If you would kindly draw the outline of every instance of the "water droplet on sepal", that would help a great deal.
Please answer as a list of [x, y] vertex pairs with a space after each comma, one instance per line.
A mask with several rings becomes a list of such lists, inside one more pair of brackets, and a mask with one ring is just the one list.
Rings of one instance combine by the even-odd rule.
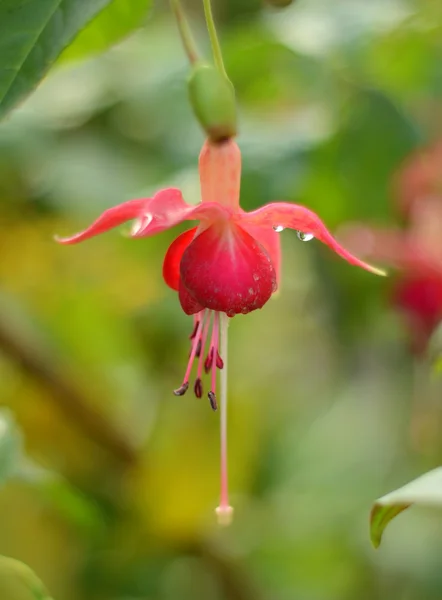
[[300, 241], [307, 242], [313, 240], [315, 236], [311, 233], [301, 232], [303, 231], [298, 231], [297, 234], [297, 236]]

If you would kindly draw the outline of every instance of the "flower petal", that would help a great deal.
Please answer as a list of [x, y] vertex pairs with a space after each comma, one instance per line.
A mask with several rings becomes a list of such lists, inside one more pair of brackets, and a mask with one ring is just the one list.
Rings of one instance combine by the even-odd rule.
[[182, 280], [180, 277], [179, 284], [179, 300], [182, 308], [185, 314], [190, 315], [198, 313], [205, 309], [189, 292], [184, 285]]
[[416, 354], [422, 354], [426, 350], [428, 342], [433, 332], [442, 319], [442, 277], [437, 277], [411, 273], [397, 278], [392, 289], [391, 300], [392, 304], [403, 313], [408, 327], [412, 349]]
[[174, 290], [179, 291], [180, 273], [180, 265], [183, 253], [194, 238], [198, 227], [196, 227], [184, 232], [175, 239], [169, 247], [166, 253], [163, 265], [163, 277], [167, 285]]
[[62, 238], [55, 236], [56, 241], [62, 244], [75, 244], [105, 232], [120, 225], [129, 220], [136, 218], [139, 214], [147, 200], [145, 199], [130, 200], [107, 210], [90, 226], [85, 230], [72, 236]]
[[315, 213], [305, 207], [291, 203], [281, 202], [268, 204], [254, 211], [247, 213], [241, 213], [236, 216], [236, 220], [242, 225], [243, 222], [253, 225], [290, 228], [306, 233], [311, 233], [318, 239], [328, 246], [340, 256], [352, 264], [379, 275], [385, 275], [385, 272], [362, 261], [351, 254], [343, 247], [336, 240], [327, 229], [325, 225]]
[[241, 224], [242, 229], [246, 231], [262, 245], [269, 255], [275, 270], [277, 284], [279, 289], [281, 276], [281, 239], [279, 234], [271, 228], [254, 225], [252, 225], [244, 221]]
[[265, 304], [276, 289], [276, 275], [270, 256], [257, 240], [239, 226], [229, 223], [217, 223], [207, 228], [194, 239], [184, 252], [180, 265], [181, 282], [193, 298], [204, 308], [224, 312], [229, 316], [241, 313], [245, 314], [261, 307]]

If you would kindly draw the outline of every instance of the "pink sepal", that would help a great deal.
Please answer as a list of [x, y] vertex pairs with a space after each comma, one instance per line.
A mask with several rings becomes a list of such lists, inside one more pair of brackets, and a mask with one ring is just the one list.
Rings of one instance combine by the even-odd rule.
[[185, 220], [198, 220], [210, 222], [213, 220], [226, 219], [230, 216], [230, 211], [213, 202], [202, 203], [195, 206], [189, 205], [185, 202], [180, 191], [175, 188], [169, 188], [160, 191], [150, 198], [130, 200], [107, 210], [85, 230], [69, 237], [56, 237], [56, 241], [62, 244], [76, 244], [114, 228], [130, 220], [135, 220], [130, 235], [135, 238], [150, 236], [170, 228]]
[[338, 242], [331, 234], [321, 220], [315, 213], [303, 206], [284, 202], [277, 202], [268, 204], [254, 211], [237, 215], [236, 220], [240, 225], [243, 221], [247, 224], [275, 227], [291, 228], [304, 233], [310, 233], [333, 250], [340, 256], [352, 264], [379, 275], [385, 275], [385, 272], [355, 257], [342, 246]]

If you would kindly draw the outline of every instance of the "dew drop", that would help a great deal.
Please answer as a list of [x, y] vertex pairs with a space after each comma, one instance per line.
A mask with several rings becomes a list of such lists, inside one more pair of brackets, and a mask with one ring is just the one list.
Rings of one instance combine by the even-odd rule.
[[301, 241], [306, 242], [310, 241], [314, 239], [314, 235], [311, 233], [307, 233], [299, 231], [298, 230], [297, 235], [298, 239]]
[[283, 231], [284, 229], [285, 228], [281, 225], [275, 225], [274, 227], [273, 225], [273, 230], [278, 233]]

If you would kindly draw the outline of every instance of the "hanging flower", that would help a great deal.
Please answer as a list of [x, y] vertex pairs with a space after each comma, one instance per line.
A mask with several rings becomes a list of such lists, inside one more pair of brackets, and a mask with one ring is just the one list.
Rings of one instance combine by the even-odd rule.
[[411, 350], [417, 354], [425, 353], [429, 339], [442, 318], [442, 141], [432, 146], [411, 156], [394, 177], [394, 201], [405, 221], [405, 228], [378, 228], [362, 225], [346, 226], [339, 237], [358, 254], [396, 268], [400, 271], [392, 281], [390, 297], [391, 304], [403, 314], [410, 337]]
[[[178, 396], [184, 395], [189, 388], [192, 369], [196, 362], [196, 377], [193, 385], [194, 393], [199, 399], [203, 394], [202, 371], [211, 375], [208, 396], [212, 409], [217, 410], [216, 372], [219, 368], [226, 378], [224, 364], [226, 358], [219, 346], [220, 328], [226, 333], [227, 317], [244, 314], [263, 307], [277, 289], [280, 275], [281, 254], [279, 232], [286, 228], [296, 229], [302, 239], [317, 238], [350, 263], [378, 274], [382, 272], [353, 256], [336, 241], [316, 214], [302, 206], [284, 202], [271, 203], [251, 212], [245, 212], [239, 205], [241, 166], [240, 150], [233, 138], [221, 143], [205, 142], [199, 158], [199, 168], [202, 202], [196, 205], [188, 205], [177, 188], [162, 189], [151, 198], [131, 200], [106, 211], [87, 229], [71, 237], [56, 239], [63, 244], [76, 244], [133, 219], [131, 236], [135, 238], [153, 236], [184, 221], [199, 221], [198, 225], [178, 236], [167, 250], [163, 265], [163, 274], [166, 284], [177, 292], [183, 311], [194, 318], [190, 356], [182, 383], [174, 392]], [[225, 408], [221, 415], [222, 441], [222, 481], [221, 504], [217, 511], [227, 521], [231, 513], [227, 496], [226, 437]]]
[[409, 219], [412, 218], [412, 213], [418, 209], [418, 205], [422, 203], [421, 201], [432, 197], [442, 197], [442, 139], [434, 144], [411, 155], [405, 162], [394, 178], [394, 201], [396, 206], [405, 217]]
[[[196, 205], [187, 205], [178, 189], [170, 188], [159, 191], [153, 198], [131, 200], [106, 211], [87, 229], [71, 237], [56, 239], [61, 244], [77, 244], [130, 220], [135, 220], [130, 234], [134, 238], [151, 236], [172, 227], [185, 220], [199, 221], [199, 225], [182, 233], [170, 245], [163, 262], [163, 274], [166, 284], [178, 293], [180, 304], [185, 313], [194, 316], [194, 330], [191, 337], [193, 353], [182, 386], [175, 392], [181, 396], [188, 389], [192, 362], [196, 358], [201, 358], [207, 339], [210, 321], [213, 316], [214, 325], [206, 361], [200, 361], [195, 392], [200, 397], [202, 365], [210, 372], [212, 364], [221, 367], [222, 361], [218, 355], [218, 327], [219, 313], [224, 313], [231, 317], [240, 313], [245, 314], [262, 307], [276, 290], [278, 285], [281, 256], [279, 232], [288, 226], [307, 236], [318, 238], [350, 263], [379, 274], [379, 270], [358, 259], [345, 250], [328, 231], [317, 215], [305, 207], [285, 202], [272, 203], [249, 213], [242, 210], [239, 204], [241, 165], [241, 156], [238, 146], [232, 139], [221, 144], [204, 143], [199, 162], [202, 202]], [[210, 391], [215, 395], [215, 384]]]

